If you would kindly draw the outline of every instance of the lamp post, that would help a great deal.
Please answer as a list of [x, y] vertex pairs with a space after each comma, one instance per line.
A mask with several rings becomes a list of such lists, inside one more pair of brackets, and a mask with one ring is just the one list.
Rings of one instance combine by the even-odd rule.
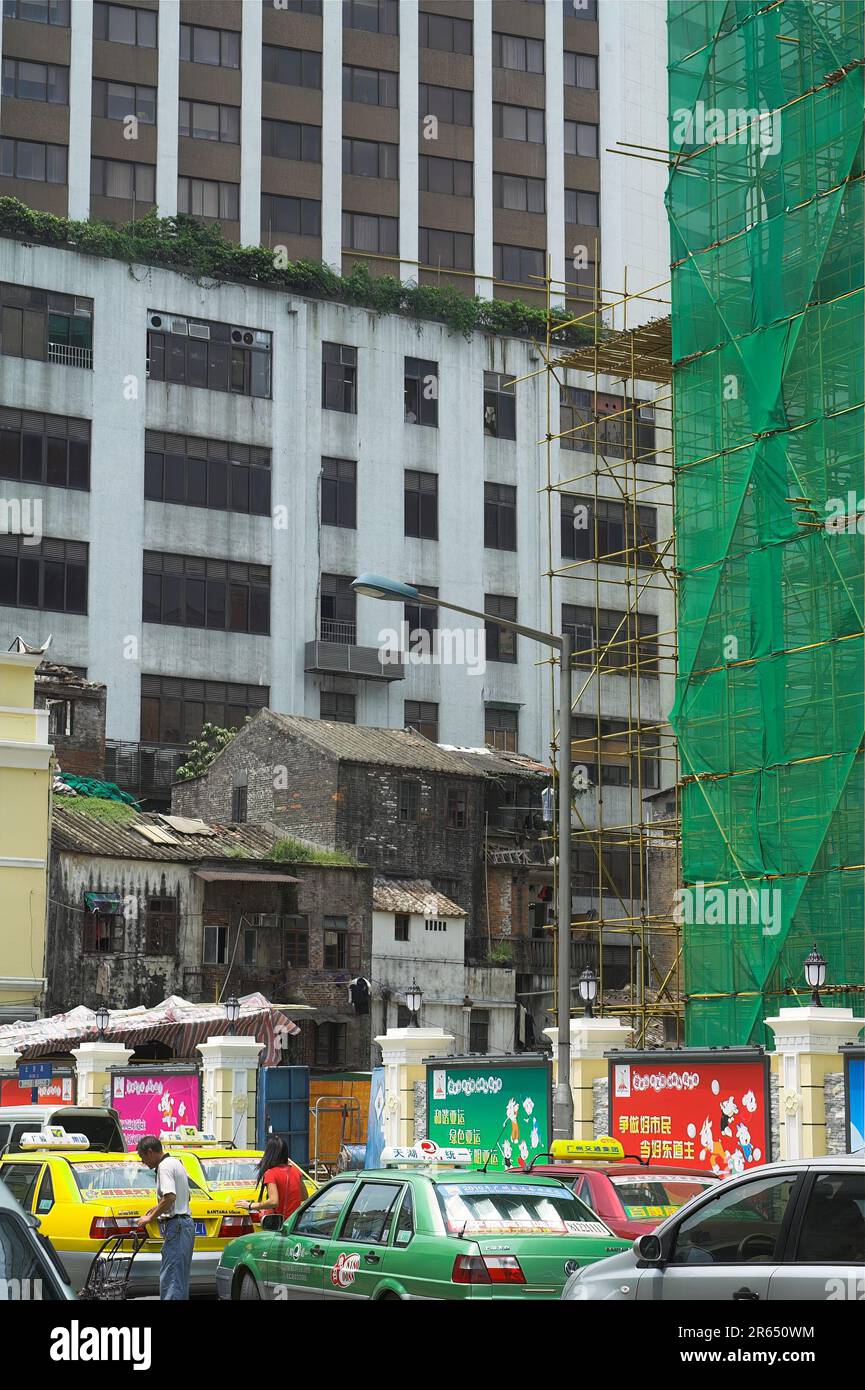
[[240, 1004], [238, 1000], [235, 996], [231, 996], [225, 1003], [225, 1012], [229, 1027], [229, 1034], [234, 1035], [234, 1027], [240, 1014]]
[[571, 732], [573, 638], [565, 633], [558, 635], [529, 627], [425, 594], [414, 586], [371, 573], [363, 573], [352, 582], [355, 593], [382, 600], [415, 603], [454, 611], [515, 633], [559, 652], [559, 787], [557, 832], [558, 890], [557, 970], [558, 1078], [553, 1097], [553, 1136], [559, 1139], [573, 1139], [573, 1098], [570, 1086], [570, 1034], [571, 814], [570, 795], [572, 775]]
[[406, 1005], [411, 1015], [410, 1027], [419, 1027], [418, 1018], [422, 1002], [423, 992], [416, 982], [413, 977], [412, 985], [406, 992]]
[[588, 966], [578, 977], [578, 985], [580, 997], [584, 1003], [584, 1018], [593, 1018], [593, 1004], [597, 995], [598, 979], [593, 970]]
[[804, 962], [804, 971], [807, 985], [812, 989], [810, 1003], [815, 1006], [823, 1007], [819, 996], [819, 990], [825, 982], [827, 962], [820, 953], [815, 943]]
[[98, 1031], [98, 1041], [104, 1041], [105, 1031], [108, 1026], [110, 1019], [110, 1014], [108, 1008], [104, 1005], [100, 1005], [95, 1011], [95, 1019]]

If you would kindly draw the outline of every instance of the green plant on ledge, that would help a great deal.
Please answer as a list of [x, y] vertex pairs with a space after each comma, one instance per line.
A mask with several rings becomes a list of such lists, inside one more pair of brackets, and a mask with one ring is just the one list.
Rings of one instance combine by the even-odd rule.
[[489, 963], [493, 965], [508, 966], [512, 964], [512, 954], [510, 944], [500, 939], [490, 950], [488, 957]]
[[[546, 312], [516, 300], [489, 300], [463, 294], [453, 287], [402, 282], [391, 276], [373, 276], [367, 264], [358, 264], [343, 276], [321, 262], [283, 260], [265, 246], [240, 246], [226, 239], [219, 224], [205, 224], [188, 215], [159, 218], [153, 210], [135, 221], [118, 226], [100, 221], [76, 221], [30, 208], [15, 198], [0, 197], [0, 236], [127, 262], [151, 264], [199, 278], [252, 283], [291, 293], [368, 308], [381, 315], [396, 314], [415, 320], [439, 321], [468, 338], [475, 331], [540, 340], [546, 339]], [[555, 337], [555, 343], [563, 348], [593, 341], [589, 323], [573, 325]], [[560, 308], [551, 311], [553, 325], [567, 322], [575, 316]]]

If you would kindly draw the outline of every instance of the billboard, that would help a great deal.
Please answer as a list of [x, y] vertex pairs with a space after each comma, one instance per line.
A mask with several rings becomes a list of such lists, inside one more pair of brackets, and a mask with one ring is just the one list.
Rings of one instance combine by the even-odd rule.
[[71, 1074], [57, 1074], [47, 1078], [27, 1079], [17, 1078], [0, 1080], [0, 1106], [19, 1106], [33, 1104], [53, 1104], [60, 1105], [73, 1104], [75, 1097], [75, 1077]]
[[440, 1058], [427, 1060], [427, 1137], [443, 1147], [456, 1145], [471, 1150], [473, 1162], [480, 1165], [488, 1161], [491, 1170], [525, 1167], [534, 1156], [549, 1150], [551, 1126], [551, 1063], [540, 1055], [525, 1054], [519, 1057], [496, 1057]]
[[841, 1049], [844, 1060], [846, 1128], [846, 1150], [851, 1153], [861, 1152], [865, 1146], [865, 1051], [854, 1047]]
[[622, 1143], [625, 1153], [656, 1164], [667, 1160], [678, 1168], [729, 1177], [770, 1160], [769, 1061], [760, 1048], [713, 1052], [621, 1053], [609, 1059], [609, 1097], [610, 1135]]
[[170, 1131], [181, 1125], [191, 1125], [200, 1129], [200, 1081], [197, 1069], [154, 1069], [137, 1068], [112, 1074], [112, 1105], [118, 1112], [127, 1148], [133, 1151], [140, 1137], [146, 1134], [160, 1135], [164, 1131]]

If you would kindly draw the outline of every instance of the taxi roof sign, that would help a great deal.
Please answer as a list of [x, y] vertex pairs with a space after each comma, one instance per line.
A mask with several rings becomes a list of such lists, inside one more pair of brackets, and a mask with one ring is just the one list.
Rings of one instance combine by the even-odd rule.
[[40, 1148], [88, 1150], [90, 1146], [88, 1138], [82, 1133], [68, 1132], [61, 1126], [51, 1126], [20, 1135], [19, 1143], [22, 1150]]
[[433, 1140], [424, 1139], [411, 1146], [399, 1146], [387, 1147], [382, 1150], [380, 1163], [382, 1167], [403, 1165], [444, 1164], [456, 1166], [469, 1166], [473, 1163], [470, 1149], [438, 1145]]
[[181, 1125], [170, 1131], [162, 1131], [159, 1136], [161, 1144], [182, 1145], [216, 1145], [221, 1143], [214, 1133], [199, 1131], [195, 1126]]
[[560, 1160], [578, 1161], [582, 1160], [601, 1159], [609, 1161], [622, 1160], [625, 1156], [623, 1148], [619, 1141], [609, 1136], [601, 1136], [592, 1140], [554, 1140], [550, 1151], [553, 1158]]

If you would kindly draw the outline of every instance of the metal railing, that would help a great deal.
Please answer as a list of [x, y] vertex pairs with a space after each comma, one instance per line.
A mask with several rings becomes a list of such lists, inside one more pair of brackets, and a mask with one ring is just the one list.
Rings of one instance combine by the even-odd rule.
[[356, 621], [339, 621], [322, 617], [320, 621], [320, 640], [339, 644], [356, 645]]
[[93, 363], [93, 348], [48, 342], [48, 359], [49, 363], [88, 369], [92, 369]]

